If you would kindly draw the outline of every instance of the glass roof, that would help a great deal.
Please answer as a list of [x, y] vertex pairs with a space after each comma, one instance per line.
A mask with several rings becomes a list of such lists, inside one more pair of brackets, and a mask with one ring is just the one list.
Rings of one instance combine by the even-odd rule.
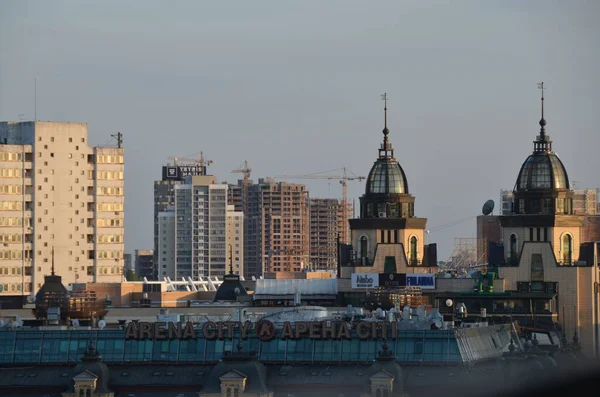
[[403, 171], [399, 164], [395, 161], [379, 160], [374, 165], [369, 174], [366, 185], [366, 194], [408, 194], [408, 188], [405, 176]]
[[564, 166], [558, 157], [552, 153], [545, 153], [541, 154], [531, 154], [522, 165], [516, 185], [517, 190], [546, 189], [569, 189], [568, 177]]

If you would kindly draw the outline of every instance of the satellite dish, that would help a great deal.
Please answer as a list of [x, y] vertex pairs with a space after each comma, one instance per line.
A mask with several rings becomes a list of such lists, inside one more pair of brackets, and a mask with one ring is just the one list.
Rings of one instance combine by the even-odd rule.
[[28, 295], [26, 299], [29, 304], [30, 302], [30, 304], [35, 302], [35, 296]]
[[454, 302], [450, 299], [447, 299], [446, 302], [446, 306], [448, 307], [452, 307], [453, 303]]
[[105, 320], [101, 320], [98, 322], [98, 326], [100, 329], [104, 329], [106, 326], [106, 322]]
[[493, 200], [489, 199], [491, 200], [487, 200], [484, 204], [482, 210], [483, 215], [489, 215], [492, 213], [495, 204]]
[[237, 287], [234, 289], [234, 293], [237, 295], [240, 295], [241, 291], [239, 287]]
[[77, 319], [73, 319], [72, 321], [72, 325], [75, 329], [76, 328], [80, 326], [79, 320]]
[[439, 329], [442, 329], [443, 325], [442, 319], [437, 318], [437, 319], [434, 320], [434, 322], [435, 326]]

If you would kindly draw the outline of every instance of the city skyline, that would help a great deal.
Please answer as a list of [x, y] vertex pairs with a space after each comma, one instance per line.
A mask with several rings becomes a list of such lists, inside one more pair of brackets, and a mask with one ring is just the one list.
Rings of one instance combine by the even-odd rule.
[[[600, 164], [594, 150], [599, 144], [594, 111], [600, 102], [594, 70], [599, 54], [589, 50], [598, 29], [592, 22], [599, 5], [579, 2], [561, 5], [531, 1], [524, 4], [503, 1], [483, 4], [475, 2], [427, 7], [420, 2], [386, 3], [367, 6], [349, 2], [287, 4], [266, 3], [269, 11], [242, 3], [232, 11], [228, 6], [182, 3], [176, 8], [150, 2], [144, 8], [133, 2], [115, 7], [78, 7], [68, 2], [59, 5], [40, 2], [7, 2], [0, 6], [0, 61], [0, 120], [32, 119], [88, 122], [91, 144], [106, 144], [117, 130], [125, 134], [126, 251], [152, 247], [152, 186], [168, 156], [182, 156], [203, 151], [215, 162], [209, 170], [221, 180], [233, 183], [239, 178], [231, 172], [247, 159], [253, 169], [252, 179], [282, 174], [306, 174], [344, 167], [364, 177], [374, 161], [383, 125], [383, 106], [378, 95], [388, 91], [390, 137], [417, 201], [415, 215], [428, 218], [429, 241], [438, 243], [440, 261], [452, 252], [453, 238], [475, 236], [475, 218], [489, 197], [497, 202], [499, 189], [512, 188], [519, 167], [538, 131], [539, 94], [534, 83], [545, 80], [547, 127], [555, 149], [579, 187], [597, 187], [595, 171]], [[341, 186], [336, 183], [302, 181], [314, 197], [341, 198]], [[357, 199], [364, 191], [364, 182], [349, 182], [349, 199]], [[436, 232], [434, 228], [467, 218], [473, 219]], [[37, 79], [37, 103], [34, 107], [34, 79]]]

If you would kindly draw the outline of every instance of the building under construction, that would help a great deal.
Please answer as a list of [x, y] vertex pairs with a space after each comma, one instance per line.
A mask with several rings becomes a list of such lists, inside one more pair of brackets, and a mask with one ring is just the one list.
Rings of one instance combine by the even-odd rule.
[[333, 270], [337, 269], [338, 254], [337, 249], [338, 238], [341, 239], [344, 223], [347, 223], [353, 212], [353, 207], [352, 203], [346, 203], [347, 210], [343, 212], [343, 205], [342, 201], [337, 199], [317, 198], [310, 198], [310, 264], [312, 270]]
[[260, 178], [257, 184], [245, 177], [235, 185], [229, 185], [228, 203], [235, 206], [235, 211], [244, 211], [244, 276], [248, 278], [253, 276], [258, 277], [267, 272], [300, 272], [308, 265], [310, 248], [309, 239], [309, 198], [308, 191], [304, 185], [276, 181], [271, 178]]

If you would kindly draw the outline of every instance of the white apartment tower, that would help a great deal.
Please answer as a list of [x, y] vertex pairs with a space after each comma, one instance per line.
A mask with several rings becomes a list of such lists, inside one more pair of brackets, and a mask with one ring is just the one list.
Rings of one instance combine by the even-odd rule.
[[[243, 251], [243, 246], [244, 238], [243, 234], [244, 230], [244, 214], [240, 211], [235, 211], [235, 205], [227, 205], [227, 211], [226, 215], [227, 219], [226, 229], [227, 247], [228, 251], [227, 256], [228, 263], [227, 272], [231, 271], [235, 274], [243, 276], [244, 272]], [[229, 267], [231, 264], [231, 270]]]
[[124, 149], [113, 147], [89, 147], [88, 142], [87, 123], [31, 122], [0, 122], [0, 238], [3, 244], [0, 248], [0, 299], [35, 294], [44, 282], [44, 276], [51, 273], [53, 250], [55, 273], [61, 276], [65, 284], [89, 282], [118, 282], [122, 280], [124, 241]]
[[175, 210], [176, 214], [175, 241], [175, 273], [177, 278], [189, 277], [196, 281], [201, 277], [220, 275], [225, 274], [226, 260], [226, 225], [227, 185], [217, 185], [215, 176], [194, 176], [186, 178], [185, 184], [175, 186]]

